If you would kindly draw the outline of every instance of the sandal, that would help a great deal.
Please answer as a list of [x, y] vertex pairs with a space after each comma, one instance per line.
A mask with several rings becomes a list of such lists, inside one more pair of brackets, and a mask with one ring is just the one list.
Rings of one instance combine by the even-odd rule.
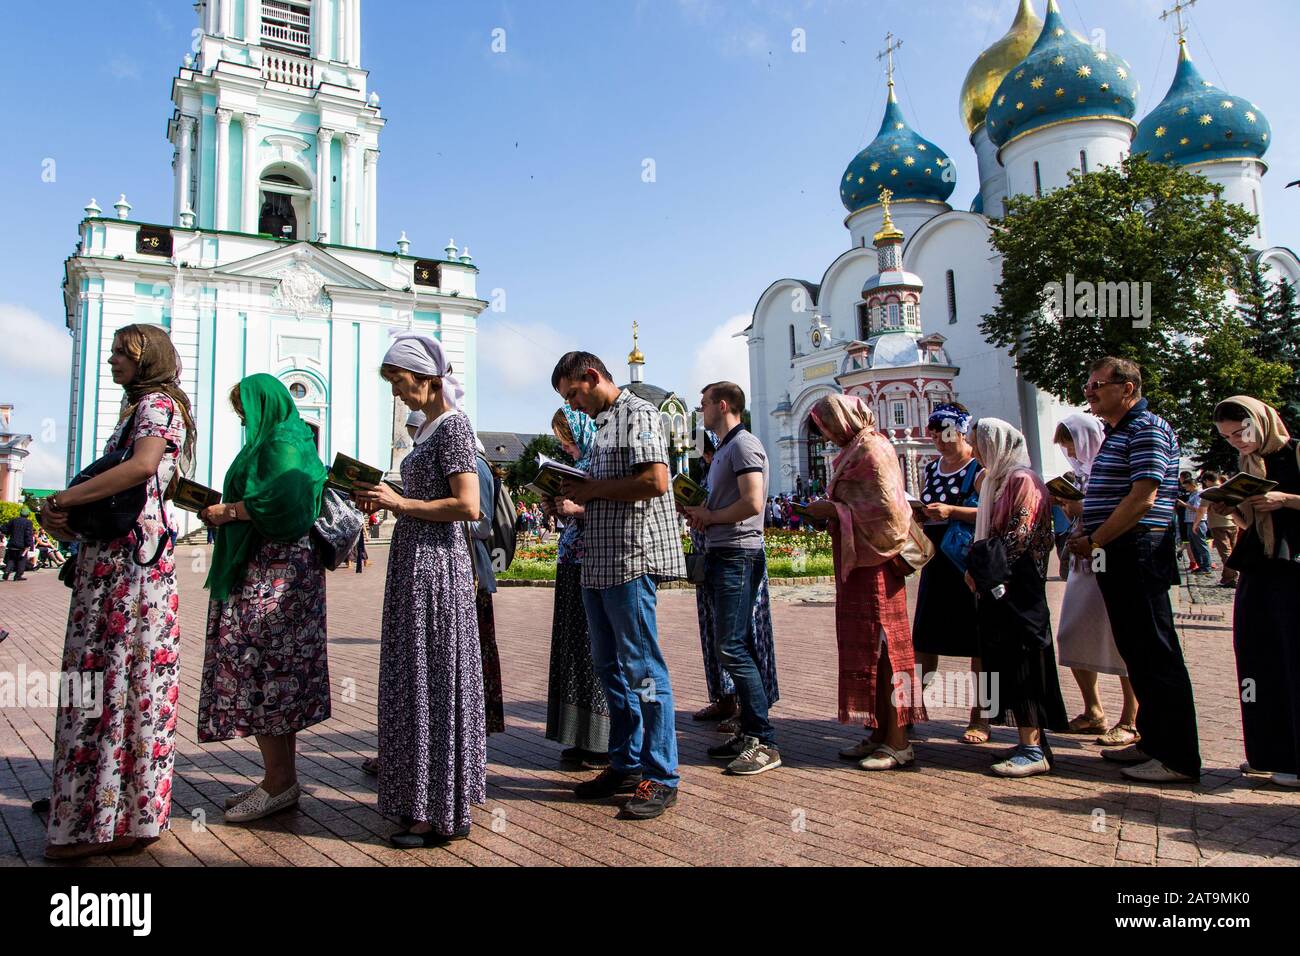
[[1085, 713], [1077, 716], [1069, 721], [1065, 733], [1078, 735], [1099, 734], [1107, 732], [1107, 727], [1104, 717], [1090, 717]]
[[1119, 723], [1095, 739], [1097, 743], [1104, 746], [1126, 746], [1138, 742], [1141, 738], [1134, 725], [1130, 725]]
[[374, 776], [378, 776], [380, 771], [379, 759], [376, 757], [364, 759], [361, 764], [361, 768], [366, 775]]
[[990, 732], [987, 724], [977, 723], [970, 724], [963, 734], [961, 739], [963, 743], [977, 745], [987, 743], [990, 739]]

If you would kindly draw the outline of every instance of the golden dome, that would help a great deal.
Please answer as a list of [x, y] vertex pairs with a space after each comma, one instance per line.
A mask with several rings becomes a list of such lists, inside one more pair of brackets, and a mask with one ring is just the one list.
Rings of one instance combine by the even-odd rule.
[[639, 328], [638, 323], [633, 321], [633, 349], [628, 356], [628, 361], [629, 365], [636, 364], [645, 365], [645, 357], [638, 345], [638, 336]]
[[984, 122], [986, 112], [1001, 82], [1009, 72], [1027, 56], [1042, 31], [1043, 22], [1034, 11], [1031, 0], [1021, 0], [1015, 19], [1008, 33], [980, 55], [969, 70], [962, 88], [960, 102], [961, 116], [971, 134]]

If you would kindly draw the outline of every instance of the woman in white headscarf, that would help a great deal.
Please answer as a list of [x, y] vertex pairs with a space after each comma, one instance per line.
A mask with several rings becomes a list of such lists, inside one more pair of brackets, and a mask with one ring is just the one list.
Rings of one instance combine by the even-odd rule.
[[401, 461], [402, 493], [385, 484], [358, 486], [357, 503], [369, 513], [384, 509], [397, 516], [390, 549], [382, 623], [378, 698], [379, 812], [401, 819], [407, 827], [389, 837], [398, 848], [434, 847], [468, 835], [471, 823], [470, 807], [486, 800], [486, 734], [484, 692], [472, 556], [464, 523], [479, 520], [481, 505], [473, 428], [458, 406], [462, 391], [437, 339], [409, 333], [397, 336], [379, 371], [405, 406], [426, 416], [415, 436], [415, 448]]
[[[1138, 703], [1127, 675], [1127, 668], [1115, 645], [1105, 605], [1089, 558], [1070, 556], [1071, 564], [1057, 632], [1058, 663], [1071, 669], [1084, 701], [1084, 711], [1069, 722], [1068, 732], [1078, 734], [1098, 734], [1097, 743], [1107, 746], [1127, 746], [1140, 740], [1136, 727]], [[1079, 489], [1085, 492], [1093, 462], [1105, 439], [1104, 423], [1092, 414], [1076, 413], [1065, 418], [1057, 427], [1054, 440], [1072, 466]], [[1123, 709], [1117, 724], [1108, 728], [1098, 689], [1098, 674], [1117, 675], [1120, 680], [1123, 696]], [[1082, 502], [1053, 499], [1077, 525], [1082, 512]]]
[[992, 766], [993, 773], [1006, 777], [1025, 777], [1049, 772], [1054, 760], [1044, 732], [1064, 730], [1068, 722], [1059, 687], [1045, 588], [1048, 559], [1054, 548], [1050, 495], [1040, 477], [1032, 470], [1023, 434], [1003, 420], [984, 418], [975, 423], [973, 444], [976, 457], [985, 471], [976, 518], [975, 542], [971, 549], [967, 582], [977, 596], [977, 619], [982, 665], [989, 678], [991, 722], [1018, 727], [1020, 745]]

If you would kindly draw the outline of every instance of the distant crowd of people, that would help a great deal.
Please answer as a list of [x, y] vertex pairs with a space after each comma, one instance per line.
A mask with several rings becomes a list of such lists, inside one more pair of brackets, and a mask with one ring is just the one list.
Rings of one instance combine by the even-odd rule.
[[[912, 729], [928, 720], [923, 693], [943, 656], [960, 658], [997, 688], [973, 710], [962, 741], [986, 744], [992, 724], [1015, 727], [1019, 743], [990, 763], [993, 774], [1018, 779], [1054, 770], [1049, 734], [1094, 733], [1127, 779], [1150, 784], [1196, 782], [1202, 770], [1192, 687], [1174, 623], [1169, 589], [1178, 582], [1176, 515], [1188, 516], [1196, 538], [1205, 501], [1180, 482], [1178, 436], [1147, 404], [1134, 363], [1110, 356], [1094, 363], [1084, 393], [1091, 413], [1066, 417], [1053, 436], [1073, 465], [1082, 500], [1054, 498], [1031, 465], [1025, 438], [1013, 425], [949, 403], [934, 410], [927, 429], [941, 456], [927, 466], [918, 502], [909, 501], [895, 450], [860, 397], [829, 394], [810, 413], [821, 434], [839, 449], [823, 492], [800, 496], [799, 517], [829, 528], [835, 565], [838, 721], [865, 730], [840, 756], [873, 773], [915, 765]], [[671, 489], [669, 448], [657, 408], [617, 385], [597, 355], [572, 351], [559, 361], [550, 380], [563, 402], [550, 421], [555, 436], [584, 473], [538, 507], [560, 527], [545, 736], [561, 744], [560, 761], [599, 771], [573, 788], [576, 800], [620, 800], [624, 819], [651, 820], [675, 805], [680, 788], [673, 682], [658, 639], [656, 589], [667, 580], [693, 580], [710, 705], [694, 716], [728, 732], [707, 756], [742, 778], [780, 769], [777, 670], [763, 532], [775, 515], [766, 451], [742, 423], [746, 395], [736, 383], [716, 382], [702, 390], [701, 417], [714, 436], [702, 505], [677, 505]], [[413, 446], [396, 481], [357, 484], [351, 498], [364, 515], [395, 515], [381, 618], [377, 754], [361, 768], [377, 776], [378, 811], [399, 823], [389, 842], [399, 848], [436, 847], [469, 834], [472, 807], [486, 801], [486, 736], [506, 726], [493, 612], [496, 481], [460, 403], [463, 391], [436, 338], [408, 332], [397, 336], [378, 371], [409, 410]], [[70, 703], [56, 714], [47, 855], [58, 860], [116, 851], [159, 836], [170, 816], [181, 683], [173, 492], [197, 439], [175, 349], [162, 327], [135, 324], [116, 331], [109, 364], [126, 401], [107, 449], [115, 463], [45, 500], [39, 522], [54, 538], [73, 541], [72, 517], [143, 483], [145, 500], [128, 533], [104, 541], [84, 536], [66, 578], [72, 589], [62, 668], [101, 677], [108, 692], [95, 720]], [[292, 808], [303, 794], [296, 775], [296, 734], [331, 718], [322, 527], [348, 509], [327, 481], [312, 434], [280, 380], [259, 373], [234, 384], [228, 398], [244, 425], [245, 445], [227, 468], [221, 501], [199, 513], [215, 532], [197, 719], [200, 743], [254, 736], [264, 764], [262, 781], [227, 798], [226, 822], [246, 823]], [[1207, 515], [1230, 521], [1219, 552], [1236, 576], [1234, 646], [1239, 678], [1252, 684], [1240, 707], [1248, 771], [1294, 788], [1300, 768], [1300, 449], [1274, 408], [1245, 395], [1217, 404], [1215, 426], [1239, 454], [1239, 470], [1277, 484], [1233, 507], [1210, 502]], [[1071, 568], [1054, 630], [1046, 598], [1048, 559], [1061, 539]], [[1112, 724], [1096, 692], [1101, 673], [1120, 678], [1125, 707]], [[1087, 707], [1068, 718], [1056, 666], [1071, 667]], [[920, 571], [916, 608], [909, 616], [906, 578]], [[27, 539], [11, 521], [9, 541]]]

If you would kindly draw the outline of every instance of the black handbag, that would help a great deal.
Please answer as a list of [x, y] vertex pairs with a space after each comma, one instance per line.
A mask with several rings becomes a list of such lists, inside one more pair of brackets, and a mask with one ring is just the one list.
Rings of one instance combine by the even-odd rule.
[[332, 488], [326, 487], [322, 492], [321, 511], [310, 532], [313, 548], [326, 569], [333, 572], [349, 557], [362, 532], [364, 521], [358, 509]]
[[699, 585], [706, 583], [707, 575], [706, 552], [692, 552], [685, 555], [688, 583]]
[[[106, 542], [118, 540], [135, 531], [137, 546], [144, 543], [144, 534], [138, 522], [146, 504], [148, 479], [138, 485], [120, 491], [106, 498], [68, 509], [68, 528], [84, 540]], [[134, 442], [126, 447], [109, 452], [86, 467], [70, 482], [69, 487], [73, 487], [110, 470], [130, 458], [134, 449]], [[164, 533], [152, 558], [144, 563], [133, 553], [133, 559], [137, 565], [148, 567], [155, 565], [160, 559], [171, 535]], [[120, 434], [130, 436], [135, 417], [133, 412]], [[159, 484], [160, 508], [163, 495]], [[152, 479], [157, 483], [156, 473]]]

